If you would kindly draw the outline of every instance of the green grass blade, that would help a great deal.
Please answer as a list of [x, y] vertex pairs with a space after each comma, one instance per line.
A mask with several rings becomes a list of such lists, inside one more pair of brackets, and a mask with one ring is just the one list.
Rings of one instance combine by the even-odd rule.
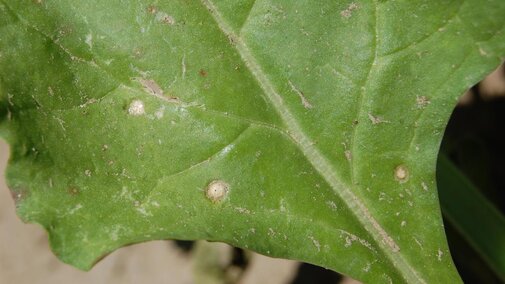
[[437, 178], [440, 200], [442, 207], [443, 214], [482, 257], [503, 281], [505, 281], [505, 218], [475, 187], [456, 167], [445, 155], [440, 155], [438, 162]]

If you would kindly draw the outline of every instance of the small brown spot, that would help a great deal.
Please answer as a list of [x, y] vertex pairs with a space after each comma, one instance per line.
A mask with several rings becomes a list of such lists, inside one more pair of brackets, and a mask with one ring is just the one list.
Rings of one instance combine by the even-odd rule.
[[76, 186], [72, 186], [67, 189], [68, 194], [72, 196], [76, 196], [80, 194], [80, 190]]
[[165, 15], [161, 17], [161, 21], [166, 24], [169, 25], [173, 25], [175, 24], [175, 20], [172, 16], [166, 15]]
[[149, 5], [147, 9], [148, 13], [152, 14], [156, 14], [157, 10], [157, 7], [153, 5]]
[[155, 20], [163, 24], [170, 25], [170, 26], [175, 24], [177, 22], [176, 21], [173, 16], [169, 15], [166, 13], [162, 11], [158, 11], [157, 7], [152, 5], [148, 7], [147, 11], [151, 14], [155, 15]]
[[167, 100], [171, 101], [172, 102], [180, 102], [180, 101], [179, 97], [173, 96], [167, 96]]
[[26, 194], [26, 190], [19, 188], [9, 188], [10, 190], [11, 195], [16, 205], [18, 205], [22, 200], [26, 198], [27, 192]]
[[135, 48], [133, 51], [133, 57], [139, 59], [137, 58], [141, 58], [142, 57], [144, 53], [142, 49], [140, 48]]
[[234, 35], [228, 35], [228, 38], [231, 45], [236, 45], [237, 41], [238, 41], [236, 36]]
[[394, 173], [395, 179], [401, 183], [408, 181], [409, 177], [409, 173], [408, 168], [404, 165], [400, 165], [395, 168]]
[[199, 75], [203, 77], [207, 77], [208, 74], [206, 70], [202, 69], [199, 70]]

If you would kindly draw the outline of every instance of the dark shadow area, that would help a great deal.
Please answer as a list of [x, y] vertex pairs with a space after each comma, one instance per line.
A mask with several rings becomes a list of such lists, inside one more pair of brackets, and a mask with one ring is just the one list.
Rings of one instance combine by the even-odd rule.
[[249, 259], [247, 256], [247, 255], [243, 249], [238, 248], [234, 247], [232, 253], [232, 260], [231, 265], [234, 266], [244, 269], [246, 269], [248, 264], [249, 264]]
[[176, 247], [177, 248], [181, 250], [181, 251], [185, 253], [189, 253], [192, 249], [194, 244], [194, 241], [189, 241], [175, 240], [173, 243]]
[[291, 284], [335, 284], [340, 282], [343, 277], [339, 274], [330, 270], [325, 269], [318, 266], [313, 265], [305, 263], [301, 263], [299, 267], [296, 275]]
[[477, 88], [472, 89], [473, 95], [473, 101], [470, 105], [456, 107], [452, 115], [445, 133], [441, 149], [458, 167], [481, 191], [481, 192], [504, 213], [505, 206], [505, 96], [498, 98], [486, 101], [481, 98]]
[[502, 283], [481, 257], [469, 244], [453, 226], [451, 223], [444, 219], [445, 230], [451, 252], [452, 257], [461, 277], [466, 284], [473, 284], [471, 283], [479, 284], [483, 283], [490, 284], [498, 284]]
[[[477, 85], [471, 91], [470, 103], [458, 106], [454, 111], [447, 127], [441, 147], [441, 153], [445, 154], [459, 169], [479, 190], [483, 195], [503, 213], [505, 208], [505, 96], [498, 96], [492, 99], [484, 99]], [[444, 223], [451, 253], [460, 274], [465, 283], [502, 283], [498, 277], [488, 266], [482, 258], [469, 244], [448, 220], [444, 219]]]

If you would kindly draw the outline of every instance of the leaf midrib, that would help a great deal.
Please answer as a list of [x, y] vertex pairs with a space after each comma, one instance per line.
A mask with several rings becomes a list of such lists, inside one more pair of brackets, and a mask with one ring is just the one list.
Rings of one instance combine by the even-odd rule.
[[[269, 79], [244, 41], [237, 35], [226, 21], [217, 8], [211, 0], [201, 0], [201, 3], [204, 5], [222, 33], [230, 39], [231, 44], [236, 50], [244, 63], [284, 122], [290, 135], [308, 161], [326, 181], [332, 189], [343, 201], [363, 226], [371, 235], [376, 242], [378, 246], [391, 261], [394, 267], [405, 280], [410, 283], [427, 283], [424, 279], [419, 276], [417, 272], [399, 252], [400, 248], [371, 214], [363, 202], [337, 177], [335, 168], [317, 148], [307, 135], [303, 132], [300, 126]], [[377, 22], [375, 26], [377, 30]]]

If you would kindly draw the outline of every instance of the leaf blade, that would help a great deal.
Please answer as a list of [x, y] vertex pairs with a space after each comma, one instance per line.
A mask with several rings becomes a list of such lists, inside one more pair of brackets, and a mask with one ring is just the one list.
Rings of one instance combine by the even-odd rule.
[[[440, 131], [422, 140], [415, 135], [405, 152], [412, 154], [417, 145], [424, 145], [422, 154], [401, 156], [391, 150], [404, 144], [409, 134], [397, 129], [413, 125], [423, 114], [408, 116], [409, 110], [387, 107], [392, 100], [395, 106], [418, 103], [413, 92], [400, 96], [407, 88], [391, 81], [400, 73], [411, 79], [431, 62], [446, 55], [441, 48], [424, 62], [423, 68], [413, 68], [418, 61], [410, 48], [389, 56], [377, 56], [381, 43], [377, 25], [386, 19], [373, 10], [384, 12], [390, 3], [362, 2], [357, 8], [349, 3], [324, 3], [327, 15], [339, 16], [338, 22], [324, 15], [303, 2], [289, 6], [254, 3], [244, 19], [227, 23], [225, 16], [215, 13], [227, 3], [203, 1], [213, 13], [214, 19], [200, 2], [168, 3], [154, 7], [142, 2], [124, 8], [120, 2], [97, 2], [90, 3], [44, 3], [42, 8], [22, 3], [8, 3], [40, 27], [22, 20], [55, 49], [40, 57], [61, 56], [57, 66], [68, 68], [73, 75], [62, 83], [72, 99], [62, 112], [55, 111], [55, 100], [37, 90], [49, 89], [43, 83], [18, 81], [22, 76], [3, 75], [7, 93], [14, 93], [15, 121], [21, 125], [14, 136], [21, 137], [10, 169], [11, 187], [30, 189], [31, 197], [20, 202], [19, 213], [29, 220], [40, 222], [51, 232], [53, 247], [65, 260], [86, 269], [99, 256], [127, 243], [163, 238], [223, 240], [238, 246], [247, 246], [267, 254], [300, 259], [335, 269], [364, 280], [422, 282], [443, 277], [448, 281], [457, 281], [445, 244], [434, 187], [426, 194], [412, 191], [433, 180], [433, 164]], [[217, 179], [230, 183], [230, 195], [224, 204], [209, 204], [202, 193], [210, 182]], [[422, 131], [435, 131], [444, 127], [451, 101], [446, 97], [429, 102], [430, 113], [444, 113], [443, 119], [426, 121]], [[455, 95], [455, 86], [461, 89], [462, 75], [476, 68], [471, 65], [458, 72], [446, 91]], [[296, 51], [288, 52], [282, 34], [291, 34], [298, 41]], [[128, 116], [131, 103], [136, 100], [142, 101], [141, 115]], [[344, 51], [309, 51], [315, 46], [329, 46], [333, 43]], [[420, 258], [431, 267], [415, 267], [422, 272], [417, 275], [408, 267]], [[333, 22], [343, 25], [332, 32], [316, 28]], [[449, 35], [438, 35], [445, 42], [451, 42], [460, 27], [455, 26]], [[469, 54], [466, 46], [454, 54], [456, 60]], [[479, 66], [479, 75], [491, 68], [493, 60]], [[107, 79], [97, 84], [98, 93], [89, 83], [101, 76]], [[40, 121], [36, 135], [31, 132], [30, 121]], [[87, 84], [68, 84], [76, 78], [88, 78]], [[55, 137], [45, 145], [43, 133], [52, 133]], [[28, 154], [24, 146], [31, 144], [38, 154]], [[333, 255], [341, 255], [354, 260], [351, 265]], [[417, 166], [416, 159], [422, 155], [431, 157]], [[105, 93], [93, 103], [88, 95]], [[303, 67], [308, 61], [316, 66], [308, 72]], [[349, 42], [338, 41], [340, 34], [349, 35]], [[395, 96], [388, 96], [387, 85], [393, 86]], [[23, 112], [23, 103], [32, 104], [32, 110]], [[105, 130], [93, 129], [104, 122], [108, 124]], [[406, 119], [405, 123], [391, 120], [395, 116]], [[94, 214], [99, 216], [101, 227], [94, 223]], [[409, 212], [415, 201], [418, 213]], [[471, 53], [472, 65], [480, 58]], [[52, 172], [44, 171], [43, 165], [51, 165]], [[411, 62], [405, 69], [399, 66], [405, 61]], [[62, 210], [53, 210], [62, 204], [69, 204]], [[24, 93], [33, 94], [33, 98], [18, 96]], [[360, 100], [353, 99], [353, 94], [362, 94]], [[409, 247], [414, 240], [421, 248]], [[68, 156], [85, 163], [70, 162]], [[340, 108], [334, 98], [345, 102]], [[335, 63], [335, 58], [352, 64]], [[332, 87], [342, 92], [333, 96]], [[100, 208], [93, 200], [105, 202]], [[24, 31], [8, 31], [17, 36]], [[37, 213], [37, 208], [46, 208], [44, 213]], [[374, 175], [381, 178], [374, 186]], [[45, 66], [35, 73], [43, 75]], [[33, 170], [23, 174], [24, 166]], [[398, 212], [407, 216], [393, 217]], [[20, 46], [9, 49], [19, 52]], [[48, 109], [54, 116], [47, 118]]]

